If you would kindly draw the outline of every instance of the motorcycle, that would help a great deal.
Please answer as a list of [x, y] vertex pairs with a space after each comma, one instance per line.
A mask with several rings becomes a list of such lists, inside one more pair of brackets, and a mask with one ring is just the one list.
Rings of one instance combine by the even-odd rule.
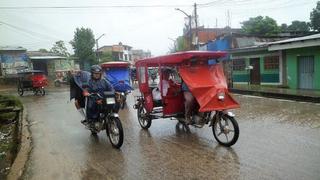
[[87, 110], [87, 108], [88, 98], [92, 98], [95, 102], [99, 112], [99, 117], [96, 119], [90, 121], [86, 124], [85, 124], [88, 129], [90, 130], [93, 135], [98, 135], [96, 134], [106, 129], [106, 133], [112, 146], [116, 148], [120, 148], [122, 146], [123, 142], [124, 135], [122, 125], [119, 116], [116, 112], [116, 103], [115, 96], [114, 92], [104, 92], [103, 96], [98, 93], [91, 93], [85, 100], [85, 110]]
[[71, 72], [68, 70], [58, 70], [54, 73], [56, 73], [56, 80], [55, 78], [54, 83], [55, 87], [60, 87], [62, 85], [69, 85], [70, 83]]

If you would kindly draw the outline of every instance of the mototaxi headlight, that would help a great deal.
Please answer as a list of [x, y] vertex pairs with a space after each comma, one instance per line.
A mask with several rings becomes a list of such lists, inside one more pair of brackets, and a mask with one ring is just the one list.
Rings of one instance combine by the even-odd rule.
[[219, 92], [217, 96], [220, 101], [221, 99], [221, 101], [225, 99], [225, 93], [223, 92]]
[[106, 98], [106, 104], [115, 104], [115, 98], [111, 97], [113, 98]]

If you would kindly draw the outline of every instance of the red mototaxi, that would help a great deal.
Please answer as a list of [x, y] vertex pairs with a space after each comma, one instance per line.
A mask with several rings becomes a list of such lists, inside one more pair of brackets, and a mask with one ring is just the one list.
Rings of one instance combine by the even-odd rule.
[[[136, 62], [137, 74], [139, 89], [142, 95], [137, 97], [136, 103], [134, 107], [137, 111], [138, 120], [140, 125], [143, 129], [149, 129], [153, 121], [151, 120], [165, 118], [175, 119], [180, 122], [176, 125], [182, 124], [185, 128], [189, 129], [189, 124], [197, 128], [202, 128], [207, 123], [212, 129], [214, 137], [222, 146], [231, 146], [237, 142], [240, 133], [239, 126], [230, 109], [238, 108], [239, 104], [230, 96], [223, 70], [219, 62], [220, 59], [226, 56], [227, 52], [197, 51], [189, 51], [185, 52], [181, 52], [168, 55], [139, 60]], [[155, 67], [159, 69], [160, 77], [160, 82], [162, 82], [162, 72], [166, 71], [166, 79], [169, 75], [168, 83], [169, 87], [165, 96], [162, 83], [156, 87], [152, 82], [149, 87], [148, 67]], [[190, 114], [186, 117], [184, 102], [184, 94], [182, 91], [182, 82], [180, 78], [183, 80], [196, 100]], [[153, 95], [153, 91], [158, 92], [154, 94], [156, 98]], [[161, 99], [158, 98], [160, 92]], [[186, 122], [186, 118], [191, 119]]]
[[[148, 84], [148, 80], [147, 67], [157, 67], [176, 66], [180, 75], [189, 88], [191, 92], [196, 99], [200, 106], [199, 112], [231, 109], [238, 108], [239, 104], [230, 96], [221, 64], [208, 65], [208, 60], [215, 60], [226, 56], [226, 52], [196, 51], [189, 51], [168, 55], [145, 59], [137, 61], [135, 65], [139, 74], [138, 79], [140, 92], [142, 93], [146, 100], [145, 105], [147, 111], [151, 112], [154, 106], [153, 105], [152, 94]], [[163, 108], [163, 114], [167, 115], [180, 112], [184, 110], [183, 102], [184, 102], [182, 94], [178, 95], [181, 97], [174, 97], [170, 95], [170, 86], [168, 96], [162, 98], [163, 104], [166, 104]], [[219, 94], [225, 95], [223, 100], [219, 100]], [[180, 88], [181, 84], [177, 84], [176, 88]]]

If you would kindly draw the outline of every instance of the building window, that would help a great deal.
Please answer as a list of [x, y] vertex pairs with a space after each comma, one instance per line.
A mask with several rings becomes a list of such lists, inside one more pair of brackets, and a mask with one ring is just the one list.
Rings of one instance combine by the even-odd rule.
[[127, 54], [123, 55], [126, 57], [124, 58], [126, 62], [128, 59], [128, 55]]
[[270, 70], [279, 69], [279, 56], [266, 56], [268, 57], [264, 57], [264, 69], [266, 70]]
[[237, 71], [241, 71], [245, 70], [246, 65], [245, 60], [246, 59], [234, 59], [233, 62], [233, 70]]

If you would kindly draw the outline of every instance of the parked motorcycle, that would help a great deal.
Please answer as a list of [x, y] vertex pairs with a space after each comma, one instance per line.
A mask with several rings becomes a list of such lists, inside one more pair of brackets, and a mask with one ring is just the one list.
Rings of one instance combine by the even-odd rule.
[[71, 74], [70, 70], [58, 70], [54, 73], [56, 73], [56, 80], [55, 78], [54, 83], [55, 87], [59, 87], [63, 84], [65, 85], [69, 85], [70, 83]]

